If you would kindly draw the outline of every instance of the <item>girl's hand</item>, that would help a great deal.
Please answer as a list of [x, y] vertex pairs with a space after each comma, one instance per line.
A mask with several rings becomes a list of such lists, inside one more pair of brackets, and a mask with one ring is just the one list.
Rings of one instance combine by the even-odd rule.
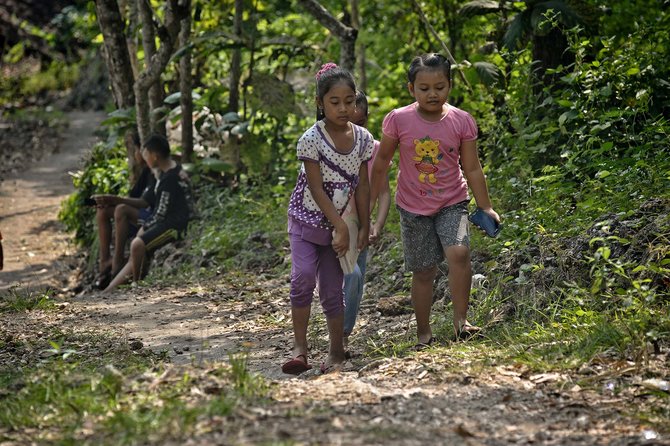
[[357, 248], [359, 252], [363, 250], [368, 246], [369, 242], [369, 233], [364, 228], [360, 228], [358, 232], [357, 241]]
[[114, 195], [104, 194], [97, 194], [91, 196], [96, 202], [98, 207], [104, 207], [116, 205], [118, 202], [118, 197]]
[[342, 220], [342, 224], [335, 228], [332, 244], [333, 248], [336, 252], [337, 256], [340, 257], [344, 256], [348, 250], [349, 246], [349, 231], [347, 225]]
[[369, 236], [369, 244], [373, 244], [376, 243], [379, 238], [381, 232], [381, 228], [379, 226], [377, 222], [376, 222], [371, 226]]
[[494, 209], [490, 207], [488, 208], [483, 208], [482, 210], [490, 216], [496, 221], [499, 223], [501, 222], [501, 219], [499, 215], [496, 211], [492, 210]]

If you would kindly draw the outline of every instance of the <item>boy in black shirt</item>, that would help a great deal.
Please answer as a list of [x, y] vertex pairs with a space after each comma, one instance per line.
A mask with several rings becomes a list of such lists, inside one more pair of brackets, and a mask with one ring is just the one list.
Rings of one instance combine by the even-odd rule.
[[[132, 239], [142, 225], [151, 215], [151, 209], [146, 201], [142, 200], [142, 196], [146, 189], [154, 186], [155, 180], [153, 173], [142, 158], [139, 134], [135, 131], [131, 134], [132, 142], [135, 148], [134, 155], [136, 163], [141, 166], [141, 171], [127, 197], [106, 194], [92, 195], [96, 203], [96, 219], [98, 226], [99, 248], [99, 273], [95, 281], [95, 286], [100, 289], [106, 288], [112, 279], [120, 270], [124, 262], [125, 247], [128, 239]], [[110, 254], [110, 245], [112, 233], [112, 218], [114, 227], [114, 251], [113, 258]]]
[[168, 243], [179, 239], [187, 229], [188, 222], [193, 214], [193, 202], [189, 182], [180, 174], [182, 166], [170, 158], [170, 150], [168, 141], [162, 135], [153, 135], [143, 144], [142, 155], [149, 167], [159, 174], [154, 188], [148, 188], [142, 196], [142, 200], [146, 201], [153, 208], [153, 213], [145, 223], [131, 243], [129, 260], [104, 291], [105, 294], [125, 282], [132, 274], [133, 281], [139, 281], [143, 265], [146, 260], [146, 254]]

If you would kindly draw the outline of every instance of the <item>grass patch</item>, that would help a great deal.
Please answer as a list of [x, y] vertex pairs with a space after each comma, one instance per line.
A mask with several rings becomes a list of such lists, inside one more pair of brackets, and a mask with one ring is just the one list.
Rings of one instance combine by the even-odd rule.
[[51, 297], [52, 291], [22, 291], [15, 287], [10, 289], [0, 297], [0, 313], [10, 313], [37, 310], [54, 310], [55, 304]]
[[[209, 365], [176, 367], [169, 364], [165, 356], [130, 344], [124, 339], [100, 333], [79, 333], [61, 330], [60, 326], [26, 320], [22, 333], [15, 333], [11, 328], [0, 336], [0, 443], [108, 444], [112, 445], [127, 444], [178, 442], [207, 431], [203, 426], [210, 424], [214, 417], [219, 425], [241, 404], [262, 403], [269, 387], [262, 378], [250, 373], [246, 353], [231, 355], [227, 363]], [[27, 311], [39, 309], [44, 296], [32, 296], [15, 292], [11, 311]]]
[[14, 441], [29, 439], [36, 442], [51, 441], [61, 444], [97, 443], [108, 444], [134, 444], [184, 440], [199, 433], [199, 424], [213, 417], [228, 417], [241, 402], [260, 401], [268, 388], [261, 378], [249, 374], [245, 355], [231, 357], [230, 363], [208, 368], [175, 368], [163, 363], [156, 364], [150, 355], [142, 357], [118, 350], [102, 360], [82, 362], [76, 359], [77, 355], [56, 355], [33, 368], [21, 370], [20, 375], [7, 371], [0, 372], [0, 381], [5, 389], [16, 390], [14, 394], [3, 394], [0, 400], [0, 439]]

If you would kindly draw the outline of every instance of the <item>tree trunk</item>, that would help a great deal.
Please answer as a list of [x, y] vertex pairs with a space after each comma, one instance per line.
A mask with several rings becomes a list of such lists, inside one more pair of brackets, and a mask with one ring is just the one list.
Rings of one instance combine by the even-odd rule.
[[137, 58], [137, 44], [135, 38], [136, 33], [139, 24], [137, 2], [133, 0], [118, 0], [119, 7], [122, 17], [125, 16], [127, 23], [125, 34], [133, 75], [135, 78], [139, 72], [139, 66]]
[[[181, 138], [182, 151], [181, 162], [189, 162], [192, 160], [193, 148], [193, 111], [192, 88], [192, 55], [190, 50], [184, 53], [179, 62], [179, 68], [180, 90], [181, 94], [180, 99], [181, 111], [182, 115], [181, 122], [182, 131]], [[191, 12], [181, 20], [181, 28], [179, 36], [179, 44], [182, 49], [190, 43], [191, 27]], [[190, 0], [187, 0], [186, 7], [190, 10]]]
[[[97, 19], [103, 36], [104, 42], [103, 54], [109, 74], [110, 83], [116, 107], [120, 109], [131, 109], [135, 103], [134, 86], [135, 80], [131, 64], [131, 60], [126, 42], [126, 38], [124, 33], [125, 25], [116, 0], [96, 0], [95, 3]], [[138, 174], [134, 154], [134, 144], [129, 136], [132, 129], [129, 129], [125, 138], [131, 185], [135, 180]]]
[[[239, 46], [233, 49], [230, 72], [229, 99], [228, 111], [237, 113], [239, 109], [240, 89], [241, 68], [242, 50]], [[235, 0], [234, 30], [234, 34], [238, 41], [242, 41], [242, 28], [244, 0]]]
[[135, 101], [133, 87], [134, 79], [129, 55], [123, 31], [125, 27], [116, 0], [95, 0], [97, 18], [104, 40], [104, 57], [110, 76], [110, 84], [116, 107], [122, 109], [132, 107]]
[[[359, 43], [356, 53], [357, 59], [357, 85], [360, 90], [365, 92], [367, 88], [366, 61], [365, 47], [363, 43]], [[351, 25], [355, 30], [360, 30], [362, 21], [360, 15], [359, 4], [359, 0], [349, 0], [349, 2], [351, 13]]]
[[366, 56], [366, 48], [364, 44], [360, 44], [357, 52], [358, 58], [358, 72], [357, 85], [360, 91], [366, 92], [367, 90]]
[[186, 0], [169, 0], [166, 4], [166, 10], [164, 16], [164, 24], [158, 28], [158, 34], [161, 41], [160, 47], [154, 56], [149, 60], [145, 60], [146, 63], [144, 69], [139, 75], [134, 85], [136, 104], [136, 108], [138, 128], [143, 142], [151, 131], [150, 116], [150, 105], [148, 99], [148, 91], [159, 79], [173, 53], [177, 40], [180, 28], [181, 21], [186, 14], [190, 14], [190, 9], [185, 7]]
[[539, 61], [533, 72], [537, 80], [533, 85], [535, 94], [539, 94], [545, 86], [553, 86], [560, 77], [565, 74], [561, 72], [557, 72], [550, 74], [546, 72], [550, 69], [555, 69], [561, 66], [566, 67], [575, 62], [574, 53], [568, 50], [569, 46], [567, 39], [560, 29], [554, 27], [546, 36], [534, 35], [532, 42], [532, 56], [534, 61]]
[[354, 28], [347, 26], [338, 20], [331, 14], [319, 3], [315, 0], [298, 0], [299, 3], [323, 26], [336, 36], [340, 42], [340, 58], [339, 65], [353, 73], [355, 66], [355, 44], [357, 37], [358, 30]]
[[[138, 0], [138, 5], [139, 15], [142, 25], [142, 42], [144, 53], [144, 63], [145, 67], [151, 63], [156, 53], [156, 35], [153, 17], [153, 11], [148, 0]], [[160, 76], [151, 85], [148, 92], [150, 131], [158, 133], [166, 136], [166, 126], [164, 121], [159, 122], [163, 115], [155, 112], [158, 108], [163, 106], [164, 94], [162, 83]]]

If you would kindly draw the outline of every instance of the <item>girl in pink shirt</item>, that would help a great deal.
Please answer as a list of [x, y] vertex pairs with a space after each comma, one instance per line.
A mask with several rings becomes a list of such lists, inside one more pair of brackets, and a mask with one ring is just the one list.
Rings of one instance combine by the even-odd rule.
[[372, 168], [371, 203], [375, 202], [387, 173], [389, 163], [397, 149], [400, 155], [396, 197], [396, 205], [400, 214], [405, 266], [412, 274], [411, 294], [417, 323], [418, 348], [424, 348], [434, 341], [429, 321], [437, 265], [446, 257], [449, 268], [449, 286], [454, 307], [454, 328], [457, 338], [465, 338], [480, 330], [466, 321], [472, 275], [469, 249], [468, 186], [472, 191], [478, 207], [499, 222], [499, 217], [492, 207], [476, 148], [477, 126], [471, 115], [447, 103], [451, 82], [449, 61], [440, 54], [432, 53], [416, 57], [411, 63], [408, 72], [408, 90], [417, 102], [390, 112], [384, 119], [380, 147]]

